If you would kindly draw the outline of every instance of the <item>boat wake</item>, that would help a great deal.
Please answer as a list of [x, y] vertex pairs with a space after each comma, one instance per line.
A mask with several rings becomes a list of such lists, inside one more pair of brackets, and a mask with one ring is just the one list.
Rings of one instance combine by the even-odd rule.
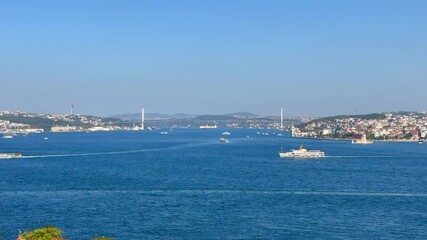
[[427, 158], [427, 156], [399, 156], [381, 155], [376, 155], [354, 156], [335, 156], [331, 155], [333, 156], [325, 156], [325, 158], [404, 158]]
[[276, 190], [237, 190], [229, 189], [231, 190], [223, 189], [195, 189], [191, 190], [179, 189], [155, 189], [151, 190], [76, 190], [42, 191], [1, 191], [2, 194], [10, 194], [17, 195], [28, 194], [35, 195], [58, 194], [76, 195], [83, 194], [117, 194], [143, 194], [186, 195], [227, 194], [244, 194], [267, 195], [293, 195], [338, 196], [351, 196], [374, 197], [416, 197], [427, 198], [427, 193], [416, 193], [394, 192], [358, 192], [336, 191], [298, 191]]
[[39, 155], [29, 156], [22, 156], [21, 158], [29, 159], [38, 158], [46, 158], [65, 157], [69, 157], [90, 156], [115, 155], [127, 154], [136, 153], [151, 152], [160, 151], [175, 150], [195, 147], [207, 145], [216, 144], [216, 142], [205, 142], [201, 143], [185, 144], [168, 147], [162, 148], [144, 149], [132, 150], [122, 151], [100, 152], [86, 153], [64, 154]]

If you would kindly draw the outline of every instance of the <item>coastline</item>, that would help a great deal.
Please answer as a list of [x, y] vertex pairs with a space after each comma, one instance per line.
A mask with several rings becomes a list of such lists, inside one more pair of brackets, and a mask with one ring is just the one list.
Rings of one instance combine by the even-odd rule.
[[[349, 138], [323, 138], [305, 137], [291, 137], [297, 139], [302, 139], [319, 140], [323, 140], [340, 141], [350, 141], [353, 139]], [[412, 143], [414, 142], [418, 142], [418, 140], [414, 140], [398, 139], [379, 140], [378, 140], [368, 139], [369, 140], [375, 142], [408, 142]]]

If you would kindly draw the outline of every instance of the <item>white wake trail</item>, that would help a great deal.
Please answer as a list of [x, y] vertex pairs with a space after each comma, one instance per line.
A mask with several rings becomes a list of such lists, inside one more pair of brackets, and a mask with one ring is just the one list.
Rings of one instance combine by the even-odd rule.
[[133, 150], [120, 151], [102, 152], [84, 153], [66, 154], [62, 154], [42, 155], [26, 156], [22, 156], [22, 158], [30, 159], [37, 158], [44, 158], [65, 157], [70, 157], [87, 156], [91, 156], [112, 155], [117, 155], [135, 153], [150, 152], [159, 151], [176, 150], [180, 149], [196, 147], [201, 146], [208, 145], [216, 143], [217, 142], [206, 142], [202, 143], [186, 144], [174, 146], [162, 148], [145, 149]]
[[245, 194], [268, 195], [296, 195], [319, 196], [349, 196], [372, 197], [408, 197], [427, 198], [427, 193], [417, 193], [395, 192], [361, 192], [339, 191], [302, 191], [280, 190], [256, 190], [222, 189], [153, 189], [149, 190], [64, 190], [42, 191], [1, 191], [2, 194], [22, 195], [23, 194], [43, 195], [50, 194], [69, 194], [73, 195], [84, 194], [157, 194], [163, 194], [167, 195], [171, 194], [176, 195], [197, 195], [220, 194], [238, 194], [240, 195]]
[[337, 156], [331, 155], [333, 156], [325, 156], [325, 158], [426, 158], [427, 160], [427, 156], [399, 156], [381, 155], [374, 155], [356, 156], [350, 156], [352, 155], [346, 156]]

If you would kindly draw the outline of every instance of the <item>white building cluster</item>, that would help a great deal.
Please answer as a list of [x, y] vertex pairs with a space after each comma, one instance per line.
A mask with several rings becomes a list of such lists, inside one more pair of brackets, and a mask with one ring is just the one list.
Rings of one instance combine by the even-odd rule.
[[[43, 129], [39, 128], [35, 128], [28, 124], [21, 123], [8, 120], [4, 120], [0, 119], [0, 133], [7, 134], [21, 134], [36, 133], [40, 133], [44, 131]], [[10, 116], [16, 116], [23, 113], [19, 112], [3, 111], [0, 111], [0, 117], [5, 115]], [[25, 115], [23, 116], [27, 117], [29, 116]]]
[[[60, 115], [24, 113], [17, 111], [0, 111], [0, 134], [7, 135], [35, 133], [39, 133], [44, 131], [61, 132], [86, 131], [102, 131], [125, 130], [131, 130], [130, 126], [117, 126], [115, 123], [99, 117], [66, 114]], [[43, 128], [35, 127], [36, 126], [43, 126]]]
[[328, 118], [324, 120], [321, 119], [308, 124], [303, 128], [299, 129], [295, 129], [294, 137], [307, 137], [330, 138], [349, 138], [355, 135], [366, 135], [369, 139], [386, 140], [417, 140], [420, 138], [425, 138], [427, 134], [427, 114], [424, 112], [412, 112], [410, 113], [396, 113], [378, 114], [382, 117], [368, 119], [360, 117], [353, 117], [334, 119]]

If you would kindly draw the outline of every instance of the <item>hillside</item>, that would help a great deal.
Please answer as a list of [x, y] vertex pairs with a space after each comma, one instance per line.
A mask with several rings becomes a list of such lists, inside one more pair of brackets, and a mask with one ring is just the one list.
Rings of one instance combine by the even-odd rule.
[[297, 127], [303, 128], [310, 124], [315, 123], [326, 122], [338, 120], [353, 118], [356, 118], [366, 120], [384, 119], [386, 118], [385, 113], [371, 113], [371, 114], [351, 115], [340, 115], [327, 117], [319, 118], [313, 120], [309, 122], [299, 124]]

